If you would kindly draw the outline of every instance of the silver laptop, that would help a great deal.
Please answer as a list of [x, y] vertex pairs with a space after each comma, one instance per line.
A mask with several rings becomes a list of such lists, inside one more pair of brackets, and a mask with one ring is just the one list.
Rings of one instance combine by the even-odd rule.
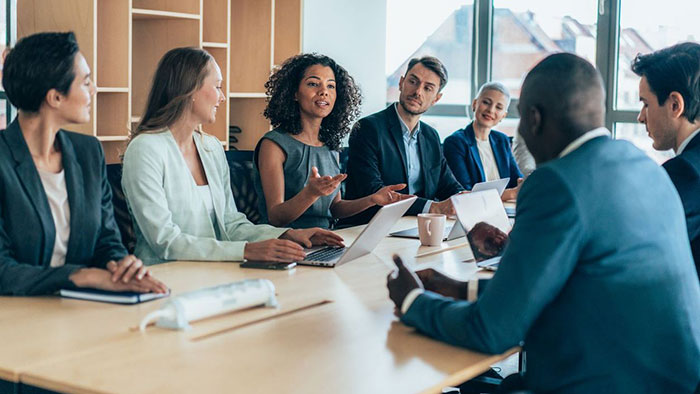
[[305, 265], [331, 267], [338, 266], [368, 254], [374, 249], [389, 232], [396, 222], [400, 219], [418, 197], [413, 197], [401, 201], [383, 206], [373, 217], [360, 234], [350, 246], [345, 248], [331, 247], [312, 248], [306, 250], [307, 254], [306, 259], [296, 262], [300, 265]]
[[[444, 236], [443, 241], [448, 241], [462, 237], [464, 237], [466, 234], [464, 230], [459, 221], [455, 221], [454, 225], [445, 227], [446, 236]], [[416, 227], [405, 230], [391, 233], [390, 236], [396, 237], [405, 238], [419, 239], [419, 234], [418, 229], [419, 228]]]
[[456, 195], [451, 197], [459, 222], [467, 230], [467, 238], [478, 267], [495, 271], [498, 267], [507, 240], [503, 242], [499, 241], [496, 235], [499, 231], [508, 234], [512, 228], [497, 190], [490, 189], [485, 191]]
[[470, 192], [478, 192], [493, 189], [497, 190], [499, 196], [502, 195], [511, 179], [509, 178], [503, 178], [497, 180], [482, 182], [475, 184]]

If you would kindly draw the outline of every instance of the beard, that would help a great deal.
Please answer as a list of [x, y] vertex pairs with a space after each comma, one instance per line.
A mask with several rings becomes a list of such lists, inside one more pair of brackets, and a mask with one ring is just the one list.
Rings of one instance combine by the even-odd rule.
[[429, 109], [427, 107], [425, 110], [419, 111], [415, 111], [411, 110], [405, 105], [405, 101], [400, 98], [399, 100], [399, 104], [400, 104], [404, 111], [411, 115], [416, 116], [421, 115], [424, 113]]

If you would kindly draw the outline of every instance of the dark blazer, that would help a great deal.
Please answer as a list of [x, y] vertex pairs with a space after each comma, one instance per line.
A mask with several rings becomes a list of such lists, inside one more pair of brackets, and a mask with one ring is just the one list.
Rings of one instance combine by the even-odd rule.
[[538, 393], [692, 393], [700, 381], [700, 285], [697, 279], [687, 238], [681, 201], [667, 175], [643, 153], [627, 142], [598, 136], [567, 155], [541, 166], [525, 181], [518, 195], [516, 220], [498, 270], [476, 302], [457, 301], [428, 292], [418, 296], [401, 320], [432, 337], [484, 353], [496, 354], [523, 343], [527, 354], [527, 370], [524, 377], [527, 388]]
[[[472, 122], [463, 129], [458, 130], [444, 140], [443, 147], [446, 160], [455, 177], [465, 189], [470, 190], [475, 184], [486, 180], [482, 163], [479, 153]], [[489, 140], [499, 172], [500, 178], [510, 178], [507, 188], [517, 187], [517, 179], [524, 177], [519, 169], [512, 153], [510, 139], [503, 133], [493, 130], [489, 134]]]
[[689, 143], [681, 154], [665, 162], [663, 165], [677, 189], [683, 203], [691, 247], [693, 254], [698, 275], [700, 278], [700, 134], [697, 134]]
[[6, 130], [0, 132], [0, 295], [27, 295], [48, 294], [65, 287], [74, 287], [69, 278], [71, 273], [85, 266], [104, 268], [108, 261], [122, 259], [127, 253], [122, 243], [113, 215], [111, 190], [107, 179], [104, 155], [100, 143], [93, 137], [61, 130], [56, 138], [61, 150], [70, 210], [70, 235], [67, 247], [66, 265], [51, 269], [50, 264], [55, 238], [55, 226], [44, 188], [16, 118]]
[[[345, 198], [350, 199], [362, 198], [375, 192], [384, 186], [393, 184], [408, 183], [406, 151], [399, 119], [393, 103], [384, 110], [359, 120], [355, 126], [349, 140], [349, 155], [347, 167], [346, 193]], [[427, 200], [443, 200], [463, 190], [451, 172], [443, 155], [438, 134], [435, 129], [420, 121], [420, 132], [418, 136], [419, 153], [425, 190], [419, 194], [417, 201], [407, 211], [406, 215], [416, 215], [422, 212]], [[351, 224], [367, 223], [379, 208], [374, 206], [350, 219]], [[408, 188], [405, 188], [401, 193], [408, 193]]]

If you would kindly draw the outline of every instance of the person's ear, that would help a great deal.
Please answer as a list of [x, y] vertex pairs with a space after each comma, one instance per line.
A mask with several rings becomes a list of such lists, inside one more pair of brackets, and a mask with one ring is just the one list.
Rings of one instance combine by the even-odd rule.
[[679, 92], [674, 91], [669, 94], [667, 100], [669, 105], [670, 113], [673, 118], [680, 118], [683, 114], [685, 105], [683, 97]]
[[46, 93], [45, 100], [45, 101], [50, 108], [58, 108], [64, 100], [64, 96], [59, 92], [55, 89], [51, 89]]
[[528, 129], [532, 135], [540, 136], [544, 133], [544, 129], [542, 126], [542, 114], [540, 110], [537, 106], [532, 106], [527, 109], [529, 115], [527, 118], [527, 123]]

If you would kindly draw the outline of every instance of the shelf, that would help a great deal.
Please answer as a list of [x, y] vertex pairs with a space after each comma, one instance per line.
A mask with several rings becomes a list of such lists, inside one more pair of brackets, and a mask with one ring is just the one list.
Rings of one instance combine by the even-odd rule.
[[266, 93], [250, 93], [232, 92], [230, 93], [229, 94], [229, 98], [267, 98], [267, 97]]
[[105, 92], [97, 94], [97, 101], [96, 134], [99, 137], [119, 137], [123, 139], [128, 136], [130, 130], [129, 117], [129, 97], [128, 92]]
[[216, 43], [217, 42], [228, 42], [229, 38], [229, 26], [230, 4], [230, 0], [202, 0], [202, 29], [203, 41]]
[[279, 1], [274, 2], [275, 11], [274, 12], [274, 52], [273, 63], [277, 65], [281, 64], [290, 57], [300, 53], [302, 38], [301, 33], [302, 7], [301, 0], [287, 0]]
[[120, 141], [125, 141], [129, 139], [129, 137], [127, 136], [97, 136], [98, 140], [103, 141], [109, 142]]
[[238, 142], [232, 145], [241, 150], [253, 150], [262, 136], [270, 130], [270, 125], [267, 119], [263, 116], [263, 112], [266, 106], [266, 101], [258, 98], [236, 98], [230, 102], [230, 125], [238, 126], [241, 130], [241, 133], [236, 135]]
[[230, 34], [230, 89], [235, 92], [259, 92], [264, 90], [264, 85], [269, 78], [272, 65], [272, 8], [273, 4], [272, 0], [232, 0], [231, 5]]
[[107, 87], [124, 87], [129, 85], [129, 40], [124, 38], [129, 36], [130, 12], [128, 2], [108, 0], [97, 0], [97, 21], [96, 25], [97, 41], [97, 56], [96, 83], [99, 87], [97, 92], [104, 91], [116, 92], [116, 90], [100, 90], [102, 86]]
[[202, 45], [205, 48], [221, 48], [226, 49], [228, 46], [228, 44], [224, 42], [225, 43], [211, 42], [203, 42]]
[[[131, 7], [137, 9], [144, 9], [179, 13], [200, 14], [200, 6], [201, 0], [131, 0]], [[129, 1], [123, 0], [111, 0], [114, 1], [129, 3]], [[222, 13], [224, 10], [220, 10]]]
[[97, 87], [96, 89], [97, 93], [127, 93], [129, 92], [129, 88], [127, 87]]
[[133, 19], [141, 20], [152, 19], [179, 19], [200, 20], [202, 17], [198, 14], [194, 14], [177, 12], [163, 11], [144, 9], [132, 9], [132, 15]]

